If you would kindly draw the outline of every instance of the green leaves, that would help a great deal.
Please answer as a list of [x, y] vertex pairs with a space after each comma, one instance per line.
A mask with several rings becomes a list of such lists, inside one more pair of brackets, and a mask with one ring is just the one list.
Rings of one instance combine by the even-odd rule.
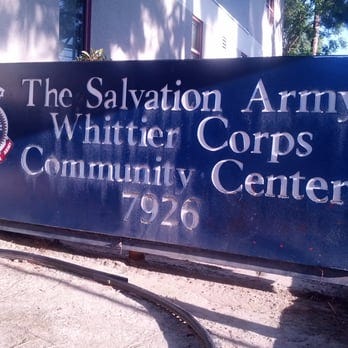
[[101, 49], [95, 49], [97, 50], [91, 49], [90, 52], [85, 51], [81, 51], [80, 57], [79, 55], [76, 60], [79, 61], [104, 61], [108, 60], [104, 53], [104, 51], [101, 47]]
[[284, 55], [299, 55], [303, 54], [306, 55], [310, 54], [310, 38], [312, 35], [312, 27], [309, 25], [311, 14], [312, 16], [310, 4], [308, 2], [301, 0], [285, 0], [285, 10], [283, 28], [283, 45]]
[[[329, 54], [334, 52], [340, 47], [344, 47], [345, 41], [338, 35], [345, 24], [348, 24], [348, 0], [285, 0], [285, 7], [283, 27], [283, 51], [284, 55], [300, 55], [323, 54]], [[319, 43], [317, 50], [313, 47], [315, 41]]]

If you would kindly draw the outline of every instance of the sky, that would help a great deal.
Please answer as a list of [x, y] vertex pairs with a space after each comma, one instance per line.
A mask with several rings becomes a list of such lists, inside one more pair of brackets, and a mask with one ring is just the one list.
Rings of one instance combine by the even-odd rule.
[[337, 50], [334, 54], [337, 55], [348, 55], [348, 26], [342, 31], [341, 35], [347, 43], [347, 47], [345, 48], [341, 48]]

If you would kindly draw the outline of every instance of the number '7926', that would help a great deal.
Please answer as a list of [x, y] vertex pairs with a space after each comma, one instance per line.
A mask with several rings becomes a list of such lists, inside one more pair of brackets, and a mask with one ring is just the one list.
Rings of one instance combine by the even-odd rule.
[[[143, 224], [150, 224], [160, 219], [160, 225], [170, 227], [176, 226], [181, 222], [187, 230], [194, 230], [199, 224], [200, 218], [198, 210], [199, 210], [199, 202], [197, 198], [192, 197], [187, 199], [180, 205], [178, 201], [174, 196], [168, 195], [164, 195], [160, 198], [156, 195], [152, 193], [147, 193], [143, 194], [132, 192], [123, 192], [123, 199], [129, 200], [129, 203], [125, 210], [125, 213], [123, 217], [123, 221], [129, 221], [134, 215], [138, 216], [137, 212], [141, 211], [140, 218], [140, 222]], [[160, 211], [165, 213], [159, 214]]]

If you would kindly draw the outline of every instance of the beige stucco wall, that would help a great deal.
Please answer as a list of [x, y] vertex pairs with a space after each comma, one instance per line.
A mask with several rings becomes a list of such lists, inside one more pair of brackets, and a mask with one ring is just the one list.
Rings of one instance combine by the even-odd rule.
[[92, 2], [91, 37], [91, 47], [96, 48], [104, 48], [106, 54], [113, 60], [138, 59], [142, 60], [153, 59], [182, 59], [188, 57], [190, 53], [191, 43], [191, 15], [177, 0], [158, 0], [154, 1], [144, 0], [95, 0]]
[[[199, 0], [92, 0], [91, 34], [91, 48], [104, 48], [106, 55], [114, 60], [135, 59], [182, 59], [191, 57], [191, 47], [192, 13], [204, 22], [203, 51], [203, 58], [223, 58], [238, 57], [242, 52], [250, 56], [261, 56], [282, 55], [281, 31], [281, 19], [280, 6], [283, 0], [275, 0], [275, 27], [269, 25], [264, 10], [265, 0], [243, 0], [243, 6], [232, 6], [236, 0], [226, 0], [233, 8], [228, 8], [232, 15], [221, 5], [225, 1]], [[0, 62], [43, 61], [58, 61], [59, 41], [59, 11], [58, 0], [0, 0]]]
[[57, 60], [58, 54], [58, 36], [59, 14], [58, 1], [46, 0], [0, 0], [0, 62], [42, 61], [48, 61]]

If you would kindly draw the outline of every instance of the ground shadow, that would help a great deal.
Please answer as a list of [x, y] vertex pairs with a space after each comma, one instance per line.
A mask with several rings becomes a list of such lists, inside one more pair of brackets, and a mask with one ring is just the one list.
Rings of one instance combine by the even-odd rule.
[[[325, 289], [322, 291], [320, 282], [317, 283], [317, 290], [311, 291], [303, 289], [303, 282], [299, 279], [293, 277], [292, 288], [289, 290], [297, 297], [291, 306], [287, 308], [282, 312], [279, 324], [278, 337], [274, 345], [275, 348], [292, 347], [347, 347], [348, 343], [348, 286], [342, 286], [332, 285], [332, 289], [326, 284]], [[332, 295], [328, 295], [329, 289], [332, 291]]]

